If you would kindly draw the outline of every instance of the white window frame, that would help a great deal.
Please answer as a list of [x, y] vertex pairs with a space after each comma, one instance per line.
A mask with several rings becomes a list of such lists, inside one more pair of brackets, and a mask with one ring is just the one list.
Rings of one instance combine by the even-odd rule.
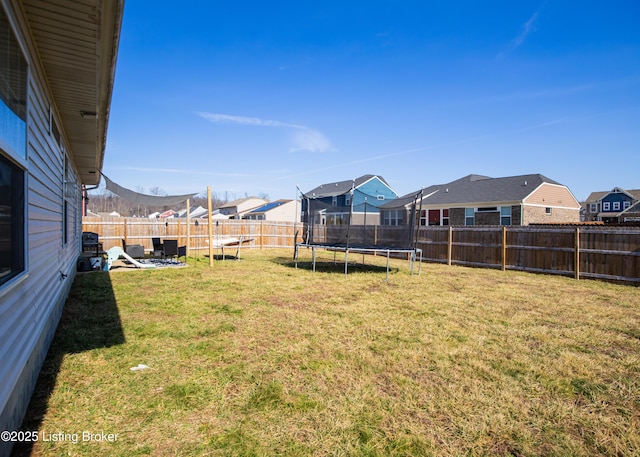
[[[504, 207], [500, 207], [500, 225], [508, 226], [512, 225], [512, 217], [511, 206], [502, 206]], [[508, 219], [508, 223], [506, 223], [506, 219]], [[503, 223], [503, 218], [505, 221], [505, 223]]]
[[[22, 202], [22, 208], [11, 206], [11, 214], [12, 224], [16, 222], [14, 210], [21, 210], [22, 230], [19, 236], [21, 240], [11, 240], [12, 247], [8, 254], [13, 258], [17, 251], [21, 258], [21, 265], [14, 265], [12, 259], [10, 269], [10, 276], [0, 286], [0, 295], [29, 271], [28, 254], [28, 210], [27, 206], [28, 172], [28, 151], [27, 132], [29, 131], [28, 110], [30, 70], [30, 64], [20, 37], [16, 32], [17, 28], [6, 10], [0, 4], [0, 12], [6, 20], [10, 35], [11, 43], [15, 45], [17, 50], [24, 61], [25, 67], [24, 81], [25, 85], [25, 119], [23, 120], [4, 103], [2, 104], [20, 120], [24, 122], [24, 138], [17, 142], [2, 137], [0, 132], [0, 156], [8, 163], [8, 167], [13, 168], [12, 172], [21, 173], [22, 193], [18, 200]], [[19, 126], [17, 130], [21, 130], [22, 126], [10, 120], [7, 124], [10, 128], [4, 131], [10, 139], [16, 133], [11, 131], [11, 125]], [[14, 252], [14, 247], [18, 245], [17, 241], [23, 246]], [[14, 231], [19, 232], [19, 227], [11, 227]], [[6, 119], [0, 118], [4, 123]], [[15, 190], [19, 190], [18, 185]]]
[[471, 226], [475, 225], [475, 208], [465, 208], [465, 226]]
[[612, 202], [612, 205], [613, 211], [619, 211], [620, 209], [620, 202], [618, 201], [614, 201], [616, 202]]
[[607, 212], [610, 211], [610, 202], [606, 201], [604, 202], [602, 202], [602, 210], [603, 212]]

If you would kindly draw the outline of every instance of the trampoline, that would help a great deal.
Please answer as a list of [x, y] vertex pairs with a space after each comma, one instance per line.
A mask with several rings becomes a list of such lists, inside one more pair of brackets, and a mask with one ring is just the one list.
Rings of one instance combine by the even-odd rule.
[[348, 275], [349, 254], [366, 254], [387, 257], [386, 278], [389, 278], [389, 261], [391, 256], [398, 257], [407, 256], [410, 264], [410, 273], [414, 274], [415, 262], [419, 260], [418, 275], [422, 259], [422, 249], [416, 248], [416, 203], [421, 200], [421, 192], [416, 195], [406, 208], [397, 211], [403, 211], [402, 216], [391, 221], [385, 216], [381, 218], [380, 206], [386, 202], [356, 188], [355, 181], [345, 189], [344, 182], [331, 186], [325, 186], [328, 191], [321, 191], [317, 188], [306, 194], [301, 193], [302, 209], [302, 242], [298, 242], [299, 235], [297, 231], [294, 254], [294, 262], [297, 269], [300, 248], [308, 248], [312, 250], [312, 270], [316, 271], [317, 249], [334, 251], [334, 262], [337, 263], [336, 253], [344, 251], [344, 274]]

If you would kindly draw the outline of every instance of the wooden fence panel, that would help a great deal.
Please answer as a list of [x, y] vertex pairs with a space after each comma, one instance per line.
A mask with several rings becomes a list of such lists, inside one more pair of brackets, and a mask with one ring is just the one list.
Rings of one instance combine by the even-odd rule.
[[580, 239], [581, 243], [580, 248], [581, 253], [580, 262], [581, 275], [585, 277], [608, 279], [616, 279], [627, 281], [640, 282], [640, 230], [631, 230], [623, 228], [601, 228], [597, 230], [587, 230], [581, 229]]
[[451, 263], [455, 264], [475, 266], [483, 266], [493, 268], [499, 268], [502, 264], [502, 227], [465, 227], [465, 228], [453, 228], [452, 251], [452, 256]]
[[508, 227], [507, 232], [507, 259], [506, 264], [508, 269], [570, 275], [575, 271], [574, 259], [575, 248], [574, 244], [575, 238], [575, 229], [571, 228], [559, 229], [550, 229], [519, 227]]
[[423, 260], [436, 262], [447, 263], [449, 262], [449, 241], [450, 227], [419, 227], [418, 232], [416, 247], [423, 250], [422, 251]]

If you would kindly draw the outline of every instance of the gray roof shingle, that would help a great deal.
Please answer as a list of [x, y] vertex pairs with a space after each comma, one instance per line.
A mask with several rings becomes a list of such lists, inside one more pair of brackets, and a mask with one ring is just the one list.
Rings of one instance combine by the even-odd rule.
[[367, 174], [355, 179], [323, 184], [305, 193], [304, 196], [311, 198], [319, 198], [343, 195], [349, 192], [354, 185], [355, 189], [371, 179], [376, 177], [386, 185], [388, 186], [387, 182], [380, 175], [375, 175]]
[[[445, 205], [465, 203], [483, 203], [500, 202], [521, 201], [533, 192], [541, 183], [560, 184], [540, 174], [532, 174], [499, 178], [494, 178], [472, 174], [445, 184], [431, 186], [423, 189], [423, 203], [431, 205]], [[420, 191], [416, 191], [384, 204], [380, 208], [397, 208], [412, 202]]]

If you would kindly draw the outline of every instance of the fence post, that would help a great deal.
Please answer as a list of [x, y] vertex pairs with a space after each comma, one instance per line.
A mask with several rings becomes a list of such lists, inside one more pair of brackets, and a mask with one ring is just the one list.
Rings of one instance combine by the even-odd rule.
[[123, 237], [126, 245], [127, 244], [128, 244], [127, 226], [127, 219], [125, 216], [123, 219]]
[[259, 235], [260, 233], [260, 238], [259, 243], [260, 241], [260, 247], [261, 251], [263, 249], [264, 241], [264, 231], [263, 229], [264, 221], [261, 220], [260, 223], [260, 228]]
[[503, 225], [502, 232], [502, 271], [506, 271], [507, 243], [507, 227]]
[[575, 279], [578, 280], [580, 279], [580, 228], [576, 226], [575, 233], [575, 252], [574, 261]]
[[207, 188], [208, 216], [208, 240], [209, 262], [209, 266], [213, 267], [214, 256], [213, 251], [213, 239], [212, 216], [212, 203], [211, 188], [209, 185]]
[[453, 227], [449, 225], [448, 236], [448, 265], [451, 266], [452, 262], [452, 252], [453, 232]]

